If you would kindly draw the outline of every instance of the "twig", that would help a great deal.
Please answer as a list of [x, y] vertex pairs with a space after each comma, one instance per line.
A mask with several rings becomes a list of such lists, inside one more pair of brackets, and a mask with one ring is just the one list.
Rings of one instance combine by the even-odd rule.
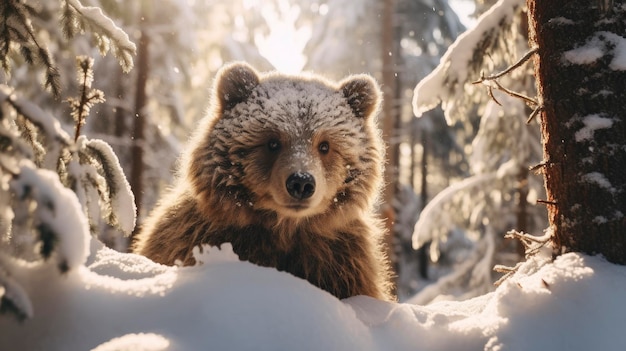
[[554, 201], [543, 200], [541, 199], [537, 199], [536, 202], [539, 203], [545, 204], [548, 205], [554, 205], [554, 206], [558, 205], [558, 203]]
[[543, 106], [541, 105], [537, 105], [537, 106], [533, 111], [529, 117], [526, 122], [526, 124], [530, 124], [530, 123], [534, 118], [537, 115], [542, 111], [543, 111]]
[[[551, 241], [551, 235], [545, 235], [541, 237], [534, 236], [526, 233], [511, 230], [503, 237], [509, 239], [518, 239], [523, 244], [525, 251], [525, 258], [527, 259], [536, 254], [548, 243]], [[496, 265], [493, 270], [500, 273], [505, 273], [505, 275], [503, 276], [494, 283], [495, 286], [498, 286], [516, 272], [522, 264], [522, 262], [518, 262], [514, 267], [510, 267], [501, 265]]]
[[524, 245], [526, 257], [528, 257], [535, 254], [544, 246], [550, 241], [550, 236], [545, 236], [539, 237], [520, 232], [514, 230], [510, 230], [503, 238], [512, 239], [518, 239]]
[[[483, 84], [487, 86], [487, 92], [490, 98], [497, 104], [503, 106], [495, 97], [492, 90], [497, 89], [509, 95], [509, 96], [523, 100], [529, 106], [533, 107], [533, 111], [525, 123], [529, 124], [539, 112], [543, 110], [543, 106], [536, 100], [525, 95], [506, 88], [500, 84], [497, 80], [521, 66], [531, 58], [534, 54], [538, 52], [538, 47], [534, 47], [516, 62], [502, 71], [496, 74], [486, 76], [481, 72], [480, 78], [471, 84]], [[487, 84], [487, 82], [491, 82], [491, 84]]]
[[493, 82], [494, 82], [498, 89], [504, 92], [513, 97], [518, 98], [525, 101], [528, 105], [537, 106], [539, 106], [539, 102], [527, 96], [508, 89], [502, 86], [498, 81], [494, 80]]
[[518, 270], [522, 263], [523, 262], [520, 262], [515, 265], [515, 267], [510, 267], [502, 265], [498, 265], [494, 266], [493, 270], [499, 273], [505, 273], [504, 275], [495, 282], [494, 283], [495, 286], [499, 286], [503, 282], [514, 274]]
[[493, 93], [493, 88], [492, 86], [488, 86], [488, 94], [493, 101], [500, 106], [502, 106], [502, 105], [495, 97]]
[[543, 161], [533, 166], [529, 167], [529, 169], [527, 170], [534, 172], [538, 170], [547, 166], [549, 162], [550, 161]]
[[538, 51], [538, 47], [534, 47], [515, 63], [507, 68], [503, 71], [496, 74], [485, 77], [481, 75], [481, 79], [472, 83], [473, 84], [478, 84], [484, 81], [488, 81], [495, 80], [511, 72], [517, 68], [521, 66], [527, 61]]

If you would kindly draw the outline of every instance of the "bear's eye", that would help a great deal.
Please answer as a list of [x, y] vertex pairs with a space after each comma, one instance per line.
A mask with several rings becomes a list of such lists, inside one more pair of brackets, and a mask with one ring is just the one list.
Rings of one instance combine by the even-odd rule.
[[267, 144], [268, 149], [273, 152], [278, 151], [281, 147], [281, 145], [279, 141], [275, 139], [271, 139]]
[[329, 152], [330, 148], [329, 143], [325, 141], [323, 142], [322, 142], [318, 145], [318, 149], [322, 154], [326, 154]]

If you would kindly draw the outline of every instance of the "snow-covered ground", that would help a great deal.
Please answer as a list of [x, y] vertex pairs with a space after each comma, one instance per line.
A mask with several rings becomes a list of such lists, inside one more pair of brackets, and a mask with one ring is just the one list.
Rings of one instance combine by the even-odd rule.
[[571, 253], [561, 256], [552, 263], [537, 257], [523, 264], [517, 273], [489, 294], [463, 302], [440, 302], [426, 306], [382, 302], [362, 295], [341, 301], [305, 281], [282, 272], [239, 261], [227, 244], [220, 250], [213, 248], [197, 255], [202, 264], [194, 267], [168, 267], [156, 264], [140, 256], [116, 252], [92, 240], [91, 255], [84, 264], [61, 276], [54, 262], [31, 264], [16, 261], [8, 262], [15, 280], [21, 283], [33, 303], [34, 317], [21, 322], [9, 314], [0, 314], [0, 350], [222, 350], [569, 350], [624, 350], [626, 346], [626, 267], [611, 264], [600, 258]]

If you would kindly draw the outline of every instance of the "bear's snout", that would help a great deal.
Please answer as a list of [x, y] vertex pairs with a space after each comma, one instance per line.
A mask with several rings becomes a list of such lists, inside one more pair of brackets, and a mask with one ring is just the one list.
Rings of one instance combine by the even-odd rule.
[[286, 187], [287, 191], [291, 197], [298, 200], [302, 200], [306, 199], [310, 197], [314, 194], [316, 185], [314, 177], [310, 173], [306, 172], [295, 172], [288, 177], [286, 181]]

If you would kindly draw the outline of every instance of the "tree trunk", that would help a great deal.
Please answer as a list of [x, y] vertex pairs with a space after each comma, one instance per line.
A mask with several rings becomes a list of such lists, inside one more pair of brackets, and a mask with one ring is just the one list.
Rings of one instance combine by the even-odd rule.
[[[427, 131], [423, 128], [421, 128], [421, 136], [423, 149], [421, 163], [421, 176], [420, 181], [421, 185], [420, 188], [421, 212], [425, 208], [428, 202], [428, 184], [427, 180], [428, 172], [428, 158], [430, 150], [430, 142], [429, 131]], [[419, 267], [419, 274], [424, 279], [428, 279], [429, 254], [428, 254], [430, 242], [421, 246], [417, 251]]]
[[125, 99], [126, 92], [124, 80], [127, 75], [120, 67], [116, 74], [117, 83], [116, 92], [116, 97], [120, 103], [119, 102], [116, 108], [114, 116], [114, 136], [118, 138], [122, 138], [128, 130], [126, 119], [128, 116], [128, 111], [122, 103]]
[[385, 188], [383, 195], [383, 207], [380, 211], [384, 217], [388, 232], [386, 240], [388, 251], [388, 256], [393, 267], [397, 272], [397, 260], [395, 256], [394, 243], [394, 232], [393, 227], [395, 220], [395, 212], [393, 208], [393, 201], [395, 197], [397, 186], [397, 175], [398, 155], [397, 150], [398, 146], [395, 140], [396, 132], [397, 113], [394, 104], [396, 81], [394, 59], [395, 48], [394, 37], [395, 32], [394, 27], [395, 0], [384, 0], [383, 5], [381, 32], [382, 68], [382, 88], [384, 100], [383, 103], [381, 123], [383, 137], [387, 145], [386, 164], [384, 176]]
[[[516, 201], [517, 205], [516, 214], [516, 230], [522, 232], [529, 232], [528, 225], [528, 208], [527, 204], [528, 188], [528, 181], [529, 171], [527, 167], [520, 167], [518, 178], [516, 193]], [[525, 257], [525, 245], [519, 240], [516, 250], [520, 257]]]
[[[572, 251], [604, 255], [609, 261], [626, 264], [626, 161], [626, 64], [617, 57], [619, 44], [624, 45], [626, 10], [621, 6], [612, 7], [606, 12], [602, 12], [593, 0], [528, 0], [530, 43], [540, 49], [534, 59], [539, 98], [543, 108], [540, 116], [544, 151], [544, 171], [550, 225], [556, 254]], [[587, 50], [586, 56], [570, 50], [586, 46], [597, 50]]]
[[148, 72], [149, 50], [149, 38], [145, 30], [142, 30], [140, 36], [137, 57], [137, 76], [135, 96], [135, 116], [133, 130], [133, 136], [134, 140], [132, 148], [132, 156], [130, 184], [135, 197], [137, 216], [139, 218], [141, 209], [143, 188], [144, 158], [143, 160], [145, 141], [144, 135], [145, 123], [145, 107], [147, 103], [146, 90]]

